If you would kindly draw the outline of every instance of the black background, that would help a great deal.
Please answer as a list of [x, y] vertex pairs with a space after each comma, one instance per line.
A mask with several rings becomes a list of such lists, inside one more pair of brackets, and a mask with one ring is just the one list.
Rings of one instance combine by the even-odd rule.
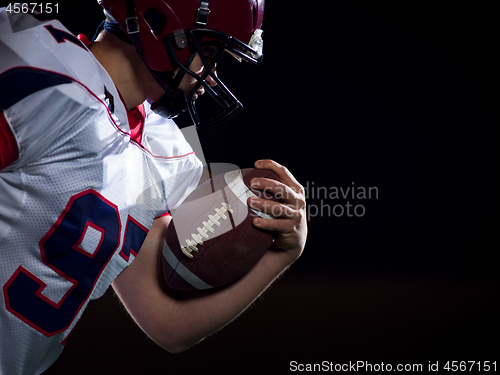
[[[155, 346], [133, 323], [110, 290], [101, 300], [89, 307], [69, 339], [64, 353], [47, 374], [101, 374], [288, 373], [291, 361], [302, 363], [365, 361], [373, 363], [423, 363], [439, 360], [498, 360], [498, 273], [495, 253], [499, 250], [497, 193], [498, 151], [495, 129], [498, 125], [495, 60], [497, 41], [493, 6], [466, 3], [430, 2], [287, 2], [274, 0], [266, 3], [264, 64], [259, 68], [226, 60], [219, 65], [219, 77], [245, 105], [244, 111], [230, 122], [200, 136], [207, 161], [233, 163], [245, 169], [261, 158], [271, 158], [287, 166], [302, 184], [309, 187], [310, 222], [308, 243], [302, 257], [256, 304], [231, 325], [184, 353], [172, 355]], [[85, 7], [72, 11], [69, 3], [60, 3], [61, 18], [70, 30], [91, 37], [103, 17], [99, 6], [91, 1]], [[313, 187], [348, 187], [378, 187], [378, 200], [318, 199], [312, 197]], [[362, 204], [366, 210], [364, 217], [335, 216], [324, 208], [323, 215], [314, 215], [314, 207], [344, 205], [349, 201], [352, 205]]]

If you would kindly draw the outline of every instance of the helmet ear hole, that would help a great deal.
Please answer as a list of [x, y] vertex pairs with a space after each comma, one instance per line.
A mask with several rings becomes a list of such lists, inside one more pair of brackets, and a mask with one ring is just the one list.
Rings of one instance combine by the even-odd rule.
[[155, 34], [155, 35], [159, 37], [163, 31], [165, 27], [167, 20], [165, 16], [160, 12], [155, 9], [151, 8], [150, 8], [145, 11], [144, 18], [146, 22], [147, 22], [151, 29]]

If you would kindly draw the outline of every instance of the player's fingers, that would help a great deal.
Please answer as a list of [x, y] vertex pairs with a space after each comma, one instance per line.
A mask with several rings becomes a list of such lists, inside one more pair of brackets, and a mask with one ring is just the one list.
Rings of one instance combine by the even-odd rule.
[[284, 166], [272, 160], [260, 160], [255, 163], [255, 167], [259, 169], [267, 169], [272, 171], [277, 174], [281, 181], [282, 182], [291, 188], [297, 193], [304, 195], [304, 190], [303, 186], [299, 183], [288, 169]]
[[278, 232], [282, 234], [290, 233], [290, 234], [294, 232], [294, 228], [296, 224], [294, 220], [288, 219], [274, 219], [254, 218], [253, 223], [257, 228], [265, 230]]
[[251, 182], [251, 187], [259, 190], [263, 191], [263, 198], [267, 199], [271, 199], [274, 197], [283, 201], [283, 202], [299, 209], [305, 208], [305, 200], [304, 196], [294, 190], [290, 187], [281, 182], [275, 180], [263, 178], [254, 178]]

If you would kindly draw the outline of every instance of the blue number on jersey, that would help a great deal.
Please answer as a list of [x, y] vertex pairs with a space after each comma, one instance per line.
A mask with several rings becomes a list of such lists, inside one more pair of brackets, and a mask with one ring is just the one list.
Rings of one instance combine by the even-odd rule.
[[[40, 243], [42, 261], [60, 276], [73, 284], [59, 302], [55, 303], [42, 294], [46, 284], [21, 265], [4, 287], [7, 309], [28, 324], [48, 337], [67, 330], [89, 296], [100, 275], [118, 247], [120, 236], [120, 221], [117, 207], [92, 189], [72, 198], [61, 216]], [[126, 227], [134, 228], [126, 236], [124, 251], [130, 253], [131, 249], [138, 253], [147, 233], [145, 228], [134, 224]], [[79, 247], [83, 237], [90, 226], [101, 236], [93, 252], [86, 252]]]

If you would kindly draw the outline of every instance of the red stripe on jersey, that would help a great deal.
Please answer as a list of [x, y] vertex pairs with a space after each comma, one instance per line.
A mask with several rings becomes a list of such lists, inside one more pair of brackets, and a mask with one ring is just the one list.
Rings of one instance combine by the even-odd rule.
[[17, 142], [15, 137], [3, 113], [0, 112], [0, 170], [8, 166], [19, 157], [19, 152]]
[[156, 219], [162, 217], [171, 216], [170, 212], [166, 212], [166, 213], [159, 215], [156, 217], [154, 218]]
[[130, 129], [130, 135], [133, 140], [138, 143], [141, 144], [143, 128], [146, 114], [145, 111], [144, 104], [142, 104], [137, 107], [133, 109], [128, 112], [128, 118]]

